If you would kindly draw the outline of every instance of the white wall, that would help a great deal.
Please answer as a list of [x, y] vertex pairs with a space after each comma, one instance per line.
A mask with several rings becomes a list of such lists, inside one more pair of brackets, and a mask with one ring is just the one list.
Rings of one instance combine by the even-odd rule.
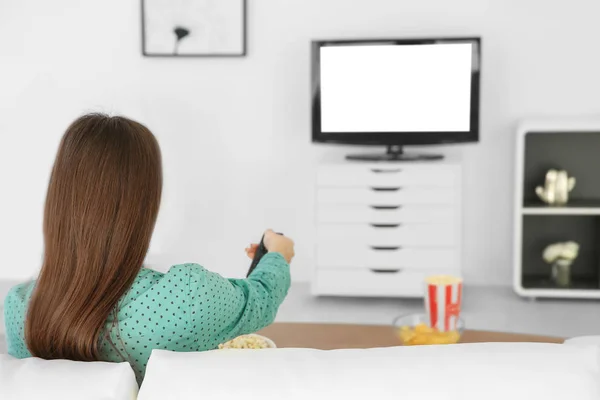
[[598, 50], [600, 3], [596, 0], [419, 0], [249, 0], [249, 56], [241, 59], [143, 59], [140, 54], [139, 0], [0, 0], [0, 279], [18, 279], [30, 276], [38, 269], [41, 255], [41, 218], [48, 174], [60, 136], [69, 122], [85, 110], [116, 111], [145, 122], [158, 135], [164, 154], [166, 184], [164, 201], [152, 249], [162, 264], [195, 261], [226, 275], [243, 276], [248, 264], [242, 250], [250, 240], [258, 239], [263, 227], [274, 227], [297, 239], [297, 258], [292, 269], [296, 279], [306, 279], [313, 260], [313, 178], [317, 156], [326, 151], [345, 153], [349, 148], [316, 147], [309, 143], [309, 42], [310, 38], [483, 35], [482, 130], [480, 144], [450, 148], [449, 152], [462, 153], [465, 169], [465, 273], [471, 283], [509, 284], [510, 278], [511, 229], [514, 122], [530, 115], [580, 115], [600, 112], [600, 54]]

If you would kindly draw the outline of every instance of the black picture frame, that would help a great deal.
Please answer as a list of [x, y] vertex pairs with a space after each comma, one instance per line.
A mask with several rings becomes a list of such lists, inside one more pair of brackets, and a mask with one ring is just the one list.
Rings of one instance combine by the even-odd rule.
[[242, 51], [238, 53], [210, 53], [184, 54], [150, 53], [146, 50], [146, 26], [145, 15], [147, 7], [146, 6], [146, 0], [140, 0], [141, 12], [140, 11], [141, 25], [141, 52], [144, 57], [157, 58], [234, 58], [238, 58], [247, 56], [248, 50], [247, 36], [248, 24], [248, 0], [240, 0], [242, 4]]
[[[400, 39], [396, 38], [360, 39], [312, 40], [311, 45], [311, 137], [313, 143], [327, 143], [374, 146], [431, 145], [451, 143], [462, 143], [479, 142], [480, 118], [480, 86], [482, 42], [481, 37], [410, 38]], [[472, 72], [470, 127], [470, 131], [457, 132], [416, 132], [322, 132], [321, 125], [321, 90], [320, 67], [320, 48], [327, 46], [394, 44], [414, 45], [444, 43], [463, 43], [465, 42], [475, 43], [476, 47], [475, 52], [477, 57]]]

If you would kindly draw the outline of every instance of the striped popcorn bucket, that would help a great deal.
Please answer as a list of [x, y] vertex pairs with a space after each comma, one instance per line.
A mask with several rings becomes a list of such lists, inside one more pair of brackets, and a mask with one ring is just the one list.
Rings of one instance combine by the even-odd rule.
[[462, 279], [457, 277], [437, 275], [426, 278], [426, 287], [425, 304], [431, 327], [436, 329], [441, 332], [456, 331], [460, 314], [462, 295]]

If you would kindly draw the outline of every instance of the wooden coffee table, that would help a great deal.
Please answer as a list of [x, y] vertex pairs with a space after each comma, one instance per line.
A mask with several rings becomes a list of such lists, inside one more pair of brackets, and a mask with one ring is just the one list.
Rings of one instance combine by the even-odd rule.
[[[276, 323], [257, 333], [272, 339], [279, 348], [312, 348], [326, 350], [348, 348], [369, 348], [398, 346], [400, 343], [391, 326], [382, 326], [339, 324], [284, 323]], [[494, 342], [526, 342], [563, 343], [564, 339], [560, 338], [532, 335], [469, 330], [463, 333], [460, 343]]]

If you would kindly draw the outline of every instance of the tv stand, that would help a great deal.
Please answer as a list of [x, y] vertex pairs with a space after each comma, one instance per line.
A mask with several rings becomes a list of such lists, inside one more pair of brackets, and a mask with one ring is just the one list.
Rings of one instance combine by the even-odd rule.
[[425, 161], [440, 160], [444, 158], [444, 156], [440, 154], [428, 154], [404, 153], [403, 147], [400, 145], [388, 145], [386, 153], [382, 154], [362, 154], [346, 155], [346, 160], [369, 161], [395, 161], [399, 162], [408, 161]]
[[317, 167], [315, 187], [315, 241], [311, 292], [316, 296], [382, 297], [424, 297], [423, 283], [427, 276], [440, 274], [462, 276], [461, 248], [462, 226], [462, 170], [458, 160], [435, 162], [418, 162], [399, 164], [395, 162], [351, 162], [332, 152], [323, 158]]

